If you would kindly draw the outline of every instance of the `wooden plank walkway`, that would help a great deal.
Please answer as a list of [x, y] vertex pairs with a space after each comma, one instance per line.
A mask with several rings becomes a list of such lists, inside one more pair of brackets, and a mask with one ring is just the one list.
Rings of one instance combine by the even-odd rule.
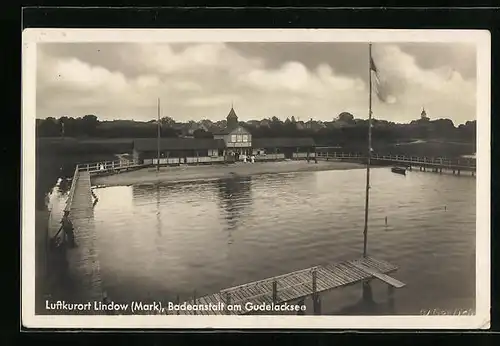
[[[316, 276], [316, 294], [333, 289], [347, 286], [361, 282], [368, 279], [379, 279], [392, 286], [398, 288], [404, 287], [405, 284], [387, 275], [387, 274], [397, 270], [397, 266], [388, 262], [370, 257], [341, 262], [335, 264], [321, 265], [237, 286], [222, 290], [216, 293], [204, 296], [187, 301], [187, 305], [206, 305], [219, 306], [208, 310], [189, 310], [178, 311], [182, 315], [225, 315], [229, 314], [240, 315], [250, 313], [243, 308], [246, 303], [258, 304], [265, 303], [269, 304], [276, 303], [289, 303], [301, 300], [313, 294], [313, 276]], [[243, 309], [230, 311], [219, 308], [225, 305], [228, 300], [230, 304], [240, 305]], [[273, 300], [273, 285], [276, 285], [277, 299]], [[167, 310], [166, 314], [178, 314], [174, 310]]]
[[96, 235], [94, 225], [90, 177], [89, 172], [81, 172], [75, 175], [74, 180], [76, 178], [73, 196], [68, 207], [70, 211], [70, 218], [74, 226], [76, 248], [68, 248], [67, 253], [68, 267], [69, 273], [75, 284], [75, 290], [74, 294], [77, 299], [85, 302], [90, 301], [101, 301], [103, 297], [103, 292], [101, 284], [100, 270], [97, 252]]
[[138, 164], [131, 160], [120, 159], [115, 161], [106, 161], [94, 163], [82, 164], [77, 164], [77, 171], [82, 172], [88, 172], [91, 176], [108, 175], [117, 174], [122, 172], [142, 168], [146, 166], [142, 164]]
[[[421, 157], [410, 156], [412, 157], [400, 155], [381, 155], [375, 154], [370, 157], [372, 161], [376, 161], [396, 164], [408, 166], [444, 169], [452, 170], [475, 171], [476, 169], [476, 159], [460, 158], [451, 159], [445, 158]], [[344, 153], [332, 153], [319, 151], [315, 154], [318, 159], [329, 160], [366, 160], [366, 156], [358, 154]]]

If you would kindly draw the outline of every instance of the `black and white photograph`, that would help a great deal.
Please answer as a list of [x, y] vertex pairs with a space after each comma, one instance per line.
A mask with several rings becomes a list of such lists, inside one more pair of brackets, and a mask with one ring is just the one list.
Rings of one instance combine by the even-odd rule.
[[22, 272], [22, 320], [26, 327], [256, 328], [403, 329], [484, 329], [490, 326], [490, 39], [488, 31], [458, 30], [263, 30], [234, 29], [190, 30], [30, 29], [23, 31]]

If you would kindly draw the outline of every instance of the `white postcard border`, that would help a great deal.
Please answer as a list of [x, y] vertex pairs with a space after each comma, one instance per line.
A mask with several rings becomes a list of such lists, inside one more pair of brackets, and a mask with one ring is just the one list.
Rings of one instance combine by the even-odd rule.
[[[22, 325], [31, 328], [216, 328], [244, 329], [248, 328], [353, 329], [488, 329], [490, 324], [490, 126], [491, 40], [489, 30], [405, 30], [359, 29], [49, 29], [26, 29], [23, 33], [22, 56], [22, 200], [21, 295]], [[35, 315], [35, 176], [36, 58], [37, 44], [46, 42], [148, 42], [152, 43], [169, 42], [390, 42], [464, 42], [475, 43], [477, 48], [477, 121], [476, 242], [476, 315], [472, 316], [257, 316], [52, 316]]]

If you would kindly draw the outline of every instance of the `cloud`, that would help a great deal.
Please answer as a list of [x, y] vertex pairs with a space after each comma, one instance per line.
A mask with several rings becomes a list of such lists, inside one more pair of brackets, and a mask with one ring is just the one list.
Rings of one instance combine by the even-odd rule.
[[215, 106], [224, 105], [227, 107], [231, 105], [235, 101], [241, 99], [236, 95], [213, 95], [209, 97], [201, 97], [191, 98], [187, 100], [187, 105], [196, 107]]
[[83, 90], [90, 90], [98, 88], [109, 89], [117, 89], [121, 90], [126, 86], [127, 82], [123, 74], [110, 71], [104, 68], [97, 66], [91, 66], [75, 58], [63, 59], [59, 60], [50, 58], [42, 55], [38, 63], [44, 67], [39, 71], [43, 72], [39, 75], [41, 86], [51, 86], [68, 87]]
[[[40, 45], [38, 57], [37, 92], [37, 117], [81, 116], [92, 112], [102, 119], [120, 118], [149, 120], [156, 115], [156, 99], [160, 97], [166, 113], [181, 121], [209, 118], [219, 120], [226, 116], [233, 101], [240, 119], [258, 119], [276, 116], [283, 119], [293, 116], [297, 119], [331, 120], [343, 111], [349, 111], [359, 117], [366, 117], [368, 104], [368, 74], [367, 57], [360, 57], [367, 49], [348, 45], [350, 57], [330, 59], [325, 44], [321, 44], [321, 51], [326, 53], [323, 59], [317, 58], [314, 65], [309, 57], [314, 54], [314, 44], [308, 44], [306, 49], [300, 49], [300, 44], [288, 49], [287, 54], [276, 54], [271, 65], [266, 59], [280, 44], [247, 44], [245, 53], [234, 45], [221, 43], [172, 45], [164, 44], [113, 44], [105, 45], [82, 44], [60, 45]], [[374, 45], [374, 58], [382, 76], [390, 86], [392, 98], [386, 105], [374, 100], [374, 117], [397, 121], [408, 121], [418, 117], [423, 105], [431, 117], [448, 117], [459, 123], [475, 118], [475, 79], [462, 73], [465, 65], [447, 64], [441, 58], [434, 66], [430, 57], [422, 64], [406, 45], [404, 50], [398, 45]], [[343, 54], [342, 44], [330, 44], [337, 55]], [[259, 45], [254, 54], [250, 54], [254, 45]], [[346, 60], [351, 60], [352, 64], [346, 69]], [[426, 46], [428, 52], [432, 47]]]
[[[462, 119], [474, 118], [475, 114], [476, 94], [476, 79], [466, 79], [451, 66], [443, 66], [425, 69], [418, 65], [415, 57], [403, 51], [396, 45], [382, 45], [375, 48], [373, 56], [381, 75], [400, 105], [405, 105], [408, 109], [430, 105], [437, 111], [433, 114], [443, 117], [452, 117], [459, 112], [463, 112]], [[390, 110], [386, 106], [385, 111]]]
[[364, 89], [364, 85], [361, 79], [338, 76], [334, 75], [332, 68], [326, 64], [322, 64], [317, 67], [316, 71], [311, 72], [302, 64], [298, 62], [286, 62], [278, 70], [270, 70], [258, 69], [250, 71], [247, 75], [241, 77], [242, 82], [247, 83], [261, 89], [270, 91], [281, 90], [288, 90], [292, 92], [309, 93], [318, 93], [323, 94], [330, 91], [343, 91], [350, 90], [356, 92]]
[[229, 48], [223, 43], [211, 43], [209, 44], [197, 44], [189, 45], [182, 50], [178, 51], [174, 50], [173, 46], [168, 44], [142, 44], [128, 45], [121, 49], [119, 56], [122, 65], [135, 69], [142, 73], [156, 73], [168, 75], [183, 73], [197, 73], [201, 71], [207, 72], [207, 70], [226, 70], [240, 73], [254, 66], [259, 66], [261, 63], [259, 59], [249, 59], [242, 56], [237, 52]]
[[187, 91], [201, 91], [202, 89], [202, 87], [198, 84], [194, 82], [190, 81], [179, 81], [181, 82], [174, 83], [173, 87], [178, 90]]

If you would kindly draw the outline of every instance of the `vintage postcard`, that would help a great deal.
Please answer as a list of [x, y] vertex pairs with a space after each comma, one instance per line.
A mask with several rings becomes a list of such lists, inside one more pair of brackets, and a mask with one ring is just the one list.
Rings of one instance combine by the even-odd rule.
[[27, 328], [211, 328], [408, 329], [488, 329], [490, 322], [490, 35], [488, 31], [446, 30], [89, 30], [30, 29], [23, 32], [22, 115], [22, 323]]

